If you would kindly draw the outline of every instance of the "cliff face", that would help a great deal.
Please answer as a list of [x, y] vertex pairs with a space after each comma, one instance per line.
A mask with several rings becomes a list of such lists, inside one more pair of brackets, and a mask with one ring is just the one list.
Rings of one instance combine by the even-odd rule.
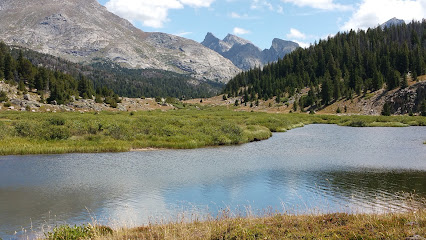
[[21, 46], [76, 62], [84, 62], [88, 63], [101, 60], [108, 60], [130, 68], [150, 68], [167, 70], [190, 75], [200, 80], [208, 79], [226, 82], [241, 71], [230, 62], [219, 54], [194, 41], [163, 33], [148, 33], [136, 28], [129, 22], [113, 14], [95, 0], [0, 0], [0, 39], [8, 44]]
[[270, 49], [262, 50], [249, 41], [234, 35], [228, 34], [222, 41], [216, 37], [211, 33], [208, 33], [201, 44], [215, 51], [233, 62], [238, 67], [243, 70], [248, 70], [255, 67], [260, 67], [271, 62], [276, 62], [279, 58], [283, 58], [286, 54], [290, 53], [300, 46], [296, 43], [275, 38]]

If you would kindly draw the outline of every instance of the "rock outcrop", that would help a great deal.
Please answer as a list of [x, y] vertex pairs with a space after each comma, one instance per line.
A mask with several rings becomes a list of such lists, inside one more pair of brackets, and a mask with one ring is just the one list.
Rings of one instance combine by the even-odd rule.
[[392, 115], [393, 114], [399, 115], [412, 113], [416, 113], [421, 111], [421, 105], [426, 99], [426, 82], [421, 82], [411, 86], [407, 88], [400, 89], [391, 95], [387, 100], [390, 105]]
[[167, 70], [190, 75], [200, 80], [208, 79], [226, 82], [236, 75], [240, 70], [229, 61], [217, 53], [194, 41], [164, 33], [147, 33], [135, 27], [129, 22], [113, 14], [95, 0], [0, 0], [0, 39], [8, 44], [21, 46], [76, 62], [90, 63], [96, 61], [109, 60], [129, 68], [147, 68]]
[[229, 34], [222, 40], [219, 39], [211, 33], [208, 32], [204, 40], [201, 44], [215, 51], [233, 62], [238, 67], [243, 70], [248, 70], [255, 67], [260, 67], [270, 62], [274, 62], [283, 57], [287, 54], [290, 53], [300, 46], [296, 43], [275, 38], [270, 49], [262, 50], [249, 41], [234, 35]]

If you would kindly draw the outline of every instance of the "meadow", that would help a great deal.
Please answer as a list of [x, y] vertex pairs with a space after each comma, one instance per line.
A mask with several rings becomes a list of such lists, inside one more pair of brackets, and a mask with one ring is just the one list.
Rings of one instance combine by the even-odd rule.
[[231, 108], [219, 107], [190, 106], [185, 108], [166, 111], [114, 112], [98, 112], [84, 113], [72, 112], [44, 113], [22, 112], [0, 112], [0, 155], [49, 154], [111, 152], [120, 152], [140, 149], [153, 148], [188, 149], [215, 146], [240, 144], [267, 139], [272, 136], [272, 132], [282, 132], [309, 124], [337, 124], [342, 126], [361, 127], [391, 127], [426, 126], [426, 117], [416, 116], [364, 116], [356, 115], [348, 116], [297, 114], [276, 114], [268, 113], [235, 111]]

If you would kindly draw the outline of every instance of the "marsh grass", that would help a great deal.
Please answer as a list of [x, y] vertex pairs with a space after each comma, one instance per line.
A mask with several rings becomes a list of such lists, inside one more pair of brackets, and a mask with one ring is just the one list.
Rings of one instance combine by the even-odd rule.
[[[332, 213], [328, 214], [293, 215], [276, 213], [270, 213], [261, 217], [250, 215], [244, 217], [240, 216], [234, 216], [225, 210], [216, 217], [210, 217], [201, 221], [196, 218], [190, 217], [189, 221], [184, 216], [175, 222], [167, 223], [156, 223], [134, 228], [123, 228], [116, 230], [103, 226], [89, 226], [76, 227], [62, 226], [46, 234], [47, 239], [156, 239], [207, 239], [211, 240], [222, 239], [406, 239], [412, 237], [426, 237], [426, 212], [423, 208], [402, 213], [362, 214]], [[76, 236], [79, 238], [72, 238], [67, 236]]]
[[294, 114], [276, 114], [253, 112], [238, 112], [222, 107], [210, 107], [196, 108], [190, 106], [186, 108], [164, 112], [159, 111], [137, 112], [130, 114], [126, 112], [76, 113], [54, 113], [4, 112], [0, 113], [0, 155], [44, 154], [104, 152], [120, 152], [144, 148], [159, 148], [188, 149], [212, 146], [239, 144], [267, 139], [272, 136], [272, 132], [283, 132], [309, 124], [337, 124], [342, 126], [361, 127], [389, 127], [426, 126], [426, 117], [412, 116], [394, 116], [390, 117], [376, 116], [346, 116], [324, 115]]

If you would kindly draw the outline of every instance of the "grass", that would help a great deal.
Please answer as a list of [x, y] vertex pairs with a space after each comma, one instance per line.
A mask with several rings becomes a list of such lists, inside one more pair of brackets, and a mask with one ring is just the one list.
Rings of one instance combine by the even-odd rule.
[[267, 139], [275, 132], [282, 132], [309, 124], [321, 123], [326, 124], [337, 124], [342, 126], [363, 127], [376, 127], [380, 126], [389, 127], [426, 126], [426, 117], [412, 116], [393, 116], [389, 117], [377, 116], [346, 116], [324, 115], [294, 114], [277, 114], [253, 112], [238, 112], [222, 107], [195, 107], [191, 106], [183, 109], [166, 111], [132, 112], [68, 113], [70, 112], [56, 113], [4, 112], [0, 113], [0, 155], [46, 154], [102, 152], [120, 152], [144, 148], [161, 148], [186, 149], [213, 146], [239, 144]]
[[[49, 239], [148, 239], [171, 239], [204, 239], [208, 240], [225, 239], [339, 239], [419, 239], [426, 236], [426, 212], [424, 208], [419, 210], [402, 213], [368, 214], [355, 214], [337, 213], [318, 215], [298, 215], [272, 214], [262, 217], [230, 217], [226, 213], [216, 218], [211, 218], [204, 221], [193, 220], [188, 222], [183, 219], [174, 223], [162, 224], [155, 224], [129, 229], [124, 228], [116, 230], [104, 226], [100, 227], [73, 227], [63, 226], [45, 235]], [[68, 238], [68, 236], [78, 236], [78, 238]]]

